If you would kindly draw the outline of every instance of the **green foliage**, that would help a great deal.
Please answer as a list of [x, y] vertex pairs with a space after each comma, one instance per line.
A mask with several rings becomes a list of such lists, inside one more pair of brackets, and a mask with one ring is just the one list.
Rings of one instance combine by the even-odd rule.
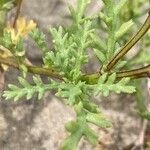
[[68, 98], [67, 99], [66, 103], [70, 105], [73, 105], [77, 103], [78, 102], [78, 98], [82, 93], [82, 89], [84, 88], [85, 84], [84, 82], [80, 82], [76, 84], [72, 83], [63, 83], [59, 86], [57, 94], [57, 96], [59, 96], [64, 98]]
[[[53, 38], [54, 50], [55, 51], [48, 51], [47, 53], [47, 45], [45, 44], [44, 35], [38, 29], [32, 30], [34, 31], [30, 34], [32, 38], [33, 38], [44, 53], [43, 57], [45, 65], [46, 66], [50, 67], [52, 66], [59, 70], [61, 74], [65, 74], [67, 77], [68, 78], [72, 79], [73, 81], [78, 79], [81, 75], [81, 70], [80, 72], [81, 66], [85, 63], [87, 63], [88, 59], [85, 51], [89, 45], [90, 43], [89, 37], [93, 30], [91, 28], [91, 22], [86, 20], [84, 24], [79, 24], [76, 28], [76, 30], [73, 26], [74, 29], [73, 33], [69, 34], [71, 33], [67, 31], [64, 31], [63, 27], [59, 27], [58, 30], [54, 28], [50, 29], [51, 34]], [[74, 68], [76, 69], [71, 69]]]
[[102, 93], [104, 96], [108, 96], [109, 95], [109, 91], [112, 91], [116, 93], [124, 92], [125, 93], [132, 93], [136, 91], [135, 88], [135, 87], [127, 85], [129, 83], [130, 79], [131, 78], [123, 78], [119, 81], [117, 83], [113, 83], [116, 81], [116, 75], [115, 73], [109, 76], [107, 80], [107, 75], [106, 73], [104, 74], [99, 78], [98, 83], [97, 85], [94, 85], [94, 92], [96, 96], [98, 93]]
[[[32, 31], [29, 35], [35, 42], [41, 51], [43, 60], [43, 67], [49, 69], [53, 68], [64, 77], [60, 80], [50, 79], [48, 83], [45, 85], [39, 77], [33, 76], [33, 84], [28, 83], [26, 79], [22, 77], [18, 77], [20, 86], [8, 85], [8, 90], [5, 91], [3, 95], [6, 99], [13, 99], [16, 101], [25, 96], [27, 100], [30, 99], [37, 93], [40, 100], [46, 91], [51, 90], [55, 90], [57, 96], [63, 98], [66, 104], [72, 106], [76, 112], [76, 120], [67, 123], [66, 128], [70, 134], [68, 138], [63, 142], [62, 147], [63, 150], [73, 150], [77, 149], [78, 144], [81, 138], [83, 137], [93, 144], [98, 144], [98, 137], [94, 130], [91, 128], [90, 123], [101, 128], [108, 128], [112, 126], [111, 122], [106, 118], [100, 110], [98, 105], [92, 102], [92, 96], [99, 94], [107, 97], [111, 91], [118, 94], [123, 93], [135, 93], [137, 85], [131, 85], [130, 78], [126, 78], [118, 79], [116, 72], [121, 70], [121, 68], [128, 64], [128, 61], [124, 58], [120, 61], [117, 64], [110, 72], [105, 71], [106, 66], [108, 63], [123, 45], [121, 44], [133, 25], [133, 20], [131, 19], [123, 21], [120, 17], [122, 8], [127, 4], [128, 0], [120, 0], [117, 4], [111, 0], [103, 0], [104, 4], [104, 10], [97, 15], [105, 24], [104, 28], [107, 35], [104, 37], [99, 36], [99, 31], [102, 32], [101, 29], [97, 29], [95, 26], [96, 17], [90, 16], [86, 16], [85, 12], [88, 5], [91, 1], [89, 0], [77, 0], [77, 7], [75, 8], [69, 4], [69, 8], [72, 18], [72, 25], [67, 28], [62, 27], [56, 28], [50, 28], [50, 33], [52, 37], [53, 47], [51, 51], [47, 44], [46, 36], [37, 28]], [[24, 64], [25, 60], [25, 52], [23, 49], [23, 40], [21, 36], [15, 44], [11, 39], [11, 35], [9, 32], [5, 32], [1, 40], [1, 44], [5, 47], [10, 50], [13, 55], [16, 59], [22, 71], [27, 73], [29, 71]], [[101, 69], [101, 74], [99, 75], [98, 82], [91, 82], [92, 84], [82, 80], [83, 75], [85, 74], [83, 70], [84, 65], [88, 64], [89, 58], [87, 50], [92, 49], [99, 62]], [[141, 116], [150, 119], [149, 111], [142, 111], [138, 107]], [[144, 63], [141, 61], [146, 54], [143, 54], [135, 61]], [[88, 80], [94, 80], [92, 77]], [[148, 45], [144, 43], [145, 47]]]
[[11, 38], [11, 33], [7, 32], [5, 32], [4, 31], [3, 36], [1, 39], [1, 44], [5, 46], [3, 47], [10, 48], [11, 48], [13, 44]]
[[64, 142], [62, 146], [62, 149], [67, 150], [73, 149], [74, 150], [77, 148], [78, 143], [82, 137], [83, 136], [85, 136], [88, 140], [89, 141], [93, 144], [96, 144], [98, 142], [98, 138], [96, 134], [88, 125], [86, 119], [86, 113], [84, 112], [82, 104], [80, 103], [77, 107], [76, 105], [76, 110], [78, 117], [77, 115], [77, 119], [76, 121], [72, 121], [66, 124], [66, 128], [71, 134]]
[[140, 115], [144, 118], [150, 121], [150, 111], [144, 111], [146, 112], [141, 112]]
[[[104, 12], [100, 12], [100, 17], [106, 25], [106, 29], [108, 32], [107, 36], [104, 43], [108, 43], [105, 45], [108, 45], [95, 50], [94, 51], [99, 60], [101, 61], [103, 65], [103, 69], [105, 69], [105, 67], [109, 61], [117, 52], [117, 50], [121, 48], [120, 44], [118, 43], [122, 42], [119, 40], [130, 30], [133, 25], [133, 21], [131, 20], [122, 23], [120, 17], [119, 17], [121, 10], [128, 0], [119, 0], [121, 1], [117, 4], [111, 0], [103, 0], [103, 1], [105, 5], [105, 10]], [[122, 61], [117, 64], [115, 70], [122, 68], [125, 64], [124, 60], [122, 63]], [[105, 49], [102, 48], [105, 47]], [[107, 53], [106, 51], [107, 49]], [[120, 64], [121, 62], [121, 66]]]
[[36, 29], [32, 29], [34, 30], [30, 32], [30, 34], [31, 38], [35, 41], [37, 45], [40, 49], [42, 52], [42, 53], [44, 57], [49, 50], [46, 42], [46, 38], [43, 32], [41, 31], [37, 28]]
[[49, 84], [43, 84], [40, 78], [35, 76], [34, 75], [33, 80], [35, 84], [33, 85], [29, 84], [26, 80], [20, 77], [19, 78], [19, 82], [21, 86], [20, 88], [14, 85], [10, 84], [8, 85], [9, 89], [9, 91], [5, 91], [4, 94], [4, 98], [5, 96], [7, 100], [8, 99], [14, 98], [14, 101], [16, 101], [20, 99], [21, 97], [26, 96], [26, 99], [31, 99], [35, 93], [38, 93], [38, 99], [41, 99], [46, 91], [52, 89], [53, 89], [57, 86], [53, 83]]
[[86, 111], [82, 103], [81, 102], [77, 105], [75, 105], [75, 110], [77, 114], [77, 119], [76, 121], [72, 121], [66, 124], [66, 129], [71, 133], [69, 137], [65, 140], [62, 146], [62, 149], [67, 150], [71, 150], [69, 149], [76, 150], [77, 145], [80, 140], [82, 137], [83, 135], [90, 143], [95, 144], [99, 143], [98, 142], [98, 138], [97, 134], [92, 130], [88, 124], [88, 122], [92, 123], [102, 128], [112, 127], [110, 126], [112, 126], [110, 122], [100, 113], [99, 112], [95, 113], [90, 113]]
[[6, 12], [12, 8], [13, 6], [13, 0], [0, 0], [0, 37], [2, 34], [4, 26], [5, 27], [6, 13]]
[[100, 114], [92, 113], [88, 113], [86, 117], [86, 119], [87, 121], [96, 125], [100, 127], [101, 128], [107, 128], [112, 126], [111, 122], [106, 119], [106, 117], [105, 117]]
[[1, 39], [1, 44], [8, 49], [10, 49], [11, 53], [16, 57], [20, 57], [25, 55], [25, 52], [23, 48], [23, 38], [21, 37], [20, 36], [15, 44], [12, 40], [11, 33], [7, 31], [4, 31], [3, 37]]
[[6, 11], [12, 8], [14, 0], [0, 0], [0, 11]]

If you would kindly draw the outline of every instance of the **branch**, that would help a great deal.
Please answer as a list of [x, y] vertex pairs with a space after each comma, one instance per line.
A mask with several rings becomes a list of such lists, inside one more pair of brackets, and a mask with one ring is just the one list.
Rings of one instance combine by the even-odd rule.
[[134, 37], [130, 38], [132, 39], [128, 41], [130, 42], [127, 42], [123, 48], [116, 54], [108, 64], [106, 70], [106, 71], [110, 71], [119, 60], [133, 47], [145, 34], [149, 29], [150, 27], [150, 12], [149, 10], [149, 14], [144, 24], [143, 25]]
[[150, 64], [148, 65], [147, 66], [136, 69], [124, 71], [117, 72], [117, 78], [128, 77], [135, 78], [146, 77], [150, 77]]
[[20, 13], [22, 2], [24, 0], [17, 0], [17, 9], [15, 17], [13, 24], [13, 28], [17, 27], [16, 26], [16, 23]]
[[[35, 74], [48, 76], [51, 77], [58, 79], [63, 80], [63, 77], [57, 72], [53, 69], [49, 69], [36, 66], [32, 66], [27, 64], [23, 64], [27, 67], [28, 72]], [[19, 70], [20, 70], [20, 67], [19, 66], [14, 59], [10, 58], [3, 58], [1, 55], [0, 57], [0, 64], [4, 64], [15, 68]]]
[[[117, 79], [118, 79], [126, 77], [131, 77], [129, 78], [136, 79], [146, 77], [150, 77], [150, 64], [146, 66], [141, 68], [130, 70], [123, 71], [117, 72], [116, 71]], [[96, 74], [86, 75], [82, 76], [81, 80], [85, 81], [90, 84], [96, 84], [98, 80], [101, 75], [100, 73], [94, 73]]]
[[[144, 67], [132, 70], [123, 71], [119, 72], [115, 72], [117, 73], [117, 78], [119, 79], [125, 77], [129, 77], [135, 79], [137, 78], [150, 77], [150, 64]], [[43, 75], [50, 77], [57, 78], [55, 79], [63, 80], [63, 76], [61, 76], [58, 72], [51, 68], [51, 69], [39, 67], [40, 66], [32, 66], [27, 64], [23, 64], [27, 67], [28, 71], [29, 72], [34, 74]], [[98, 73], [94, 73], [96, 74], [87, 75], [83, 75], [81, 78], [82, 81], [86, 81], [86, 83], [91, 84], [96, 84], [98, 80], [98, 78], [102, 75]], [[4, 64], [10, 66], [19, 70], [20, 70], [20, 68], [16, 61], [12, 58], [3, 58], [0, 54], [0, 64]]]

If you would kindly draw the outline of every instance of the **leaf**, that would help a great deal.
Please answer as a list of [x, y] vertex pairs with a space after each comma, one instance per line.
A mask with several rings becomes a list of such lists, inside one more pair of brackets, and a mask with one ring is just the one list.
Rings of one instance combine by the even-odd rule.
[[4, 31], [2, 41], [2, 45], [7, 48], [9, 49], [12, 45], [11, 34], [11, 33], [6, 31], [5, 29]]
[[13, 1], [15, 0], [11, 0], [7, 2], [6, 0], [0, 0], [0, 11], [6, 11], [10, 10], [13, 6]]
[[78, 102], [79, 97], [82, 93], [82, 90], [85, 84], [84, 82], [80, 82], [76, 84], [67, 83], [69, 84], [65, 83], [63, 83], [59, 85], [58, 91], [56, 95], [67, 99], [66, 102], [67, 104], [72, 105], [76, 103], [77, 100]]
[[41, 99], [46, 91], [50, 89], [55, 89], [57, 85], [55, 83], [49, 84], [43, 84], [40, 78], [34, 76], [33, 78], [35, 85], [32, 85], [27, 82], [24, 78], [20, 77], [18, 78], [19, 80], [19, 82], [21, 86], [22, 87], [18, 87], [14, 85], [10, 84], [8, 85], [9, 89], [10, 90], [4, 91], [4, 92], [3, 96], [7, 99], [11, 99], [14, 98], [14, 101], [18, 101], [21, 97], [26, 96], [27, 99], [31, 99], [35, 93], [38, 93], [38, 99]]
[[107, 82], [106, 80], [106, 84], [111, 84], [115, 82], [116, 78], [116, 73], [114, 73], [109, 76]]
[[114, 2], [111, 0], [102, 0], [105, 5], [105, 8], [109, 17], [112, 17], [114, 13]]
[[106, 80], [108, 75], [109, 74], [105, 73], [99, 78], [98, 83], [99, 84], [103, 84]]
[[97, 57], [98, 58], [100, 62], [104, 63], [106, 61], [106, 57], [104, 53], [103, 53], [99, 50], [98, 49], [94, 49], [94, 52]]
[[82, 114], [81, 116], [78, 116], [76, 122], [70, 121], [72, 122], [67, 123], [67, 130], [71, 132], [70, 136], [67, 138], [65, 140], [62, 145], [62, 149], [65, 150], [76, 150], [77, 148], [77, 146], [79, 142], [83, 135], [90, 143], [95, 144], [99, 143], [98, 142], [98, 137], [97, 135], [88, 125], [85, 118], [85, 115]]
[[116, 40], [120, 39], [121, 37], [129, 31], [129, 28], [130, 30], [133, 25], [134, 24], [132, 20], [128, 20], [130, 21], [123, 23], [117, 32], [116, 32], [115, 36]]
[[100, 14], [99, 14], [101, 19], [107, 24], [105, 25], [110, 25], [108, 24], [112, 21], [110, 17], [106, 16], [104, 13], [100, 12]]
[[140, 113], [141, 116], [146, 119], [150, 121], [150, 111], [147, 111]]
[[119, 4], [117, 4], [117, 6], [115, 8], [114, 12], [116, 15], [119, 14], [122, 8], [127, 2], [128, 1], [130, 0], [120, 0]]
[[84, 131], [85, 138], [92, 144], [94, 145], [98, 144], [98, 136], [94, 130], [89, 127], [86, 127]]
[[76, 11], [77, 21], [78, 22], [81, 20], [84, 14], [85, 10], [86, 9], [88, 4], [90, 4], [91, 0], [77, 0], [77, 7]]
[[76, 20], [76, 12], [72, 5], [68, 4], [68, 7], [70, 12], [73, 19], [74, 20]]
[[25, 55], [25, 51], [23, 47], [23, 40], [20, 36], [20, 38], [18, 38], [15, 49], [14, 48], [15, 54], [15, 56], [17, 56], [21, 57]]
[[86, 124], [87, 123], [83, 120], [86, 120], [83, 118], [78, 119], [76, 122], [71, 122], [71, 124], [70, 122], [72, 130], [71, 131], [71, 135], [67, 138], [65, 139], [62, 145], [62, 149], [65, 150], [76, 150], [78, 144], [83, 135]]
[[29, 34], [32, 39], [34, 39], [35, 42], [40, 49], [41, 49], [43, 56], [44, 58], [46, 55], [46, 54], [49, 50], [48, 46], [46, 42], [46, 38], [44, 33], [37, 28], [35, 28], [31, 31], [33, 32], [29, 32], [31, 33]]
[[90, 34], [90, 36], [92, 40], [92, 44], [93, 46], [91, 47], [95, 47], [93, 48], [98, 49], [102, 51], [103, 52], [107, 51], [106, 50], [106, 46], [107, 48], [106, 42], [101, 39], [96, 32], [93, 32], [93, 34]]
[[92, 113], [88, 113], [86, 118], [88, 122], [92, 123], [102, 128], [107, 128], [112, 126], [111, 122], [110, 121], [105, 118], [107, 117], [105, 117], [100, 114]]
[[136, 91], [134, 86], [126, 85], [129, 83], [130, 79], [131, 78], [123, 78], [118, 82], [115, 81], [116, 75], [117, 74], [113, 74], [109, 76], [108, 77], [107, 82], [106, 80], [107, 74], [103, 74], [99, 79], [97, 85], [93, 85], [95, 95], [99, 94], [97, 93], [102, 93], [103, 96], [108, 96], [110, 91], [112, 91], [116, 93], [122, 93], [120, 92], [128, 93], [132, 93]]

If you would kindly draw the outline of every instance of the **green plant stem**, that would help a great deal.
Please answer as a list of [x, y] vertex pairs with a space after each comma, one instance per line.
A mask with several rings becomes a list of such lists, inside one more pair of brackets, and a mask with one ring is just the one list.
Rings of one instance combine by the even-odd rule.
[[[146, 77], [150, 77], [150, 64], [146, 66], [141, 68], [130, 70], [123, 71], [117, 72], [116, 71], [117, 79], [125, 78], [123, 77], [129, 77], [133, 79], [143, 78]], [[96, 74], [86, 75], [82, 76], [82, 80], [87, 82], [89, 84], [96, 84], [98, 80], [101, 75], [100, 73], [94, 73]]]
[[144, 77], [150, 77], [150, 63], [149, 65], [136, 69], [132, 70], [124, 71], [117, 72], [117, 76], [118, 78], [127, 77], [135, 78]]
[[130, 40], [125, 45], [112, 59], [108, 64], [106, 68], [106, 71], [110, 71], [119, 60], [133, 47], [145, 34], [149, 29], [150, 27], [150, 11], [149, 14], [146, 20], [143, 25], [134, 37]]
[[[140, 68], [132, 70], [117, 72], [116, 71], [117, 75], [117, 78], [129, 77], [132, 78], [138, 78], [149, 77], [150, 75], [150, 65], [147, 65], [147, 66]], [[29, 72], [34, 74], [43, 75], [50, 77], [52, 77], [58, 79], [63, 80], [63, 76], [61, 76], [58, 72], [53, 69], [44, 68], [37, 66], [33, 66], [25, 64], [23, 64], [27, 67], [28, 71]], [[81, 78], [82, 81], [86, 81], [89, 84], [93, 84], [97, 83], [98, 79], [101, 75], [102, 74], [96, 73], [95, 74], [87, 75], [83, 75]], [[17, 69], [20, 69], [19, 65], [18, 65], [14, 59], [10, 58], [3, 58], [0, 54], [0, 63], [3, 64], [13, 67]]]
[[[63, 77], [57, 72], [53, 69], [51, 69], [44, 68], [37, 66], [33, 66], [26, 64], [24, 64], [26, 67], [28, 71], [29, 72], [34, 74], [43, 75], [51, 77], [58, 79], [63, 80]], [[3, 64], [10, 66], [19, 70], [20, 70], [20, 67], [19, 66], [14, 59], [10, 58], [3, 58], [1, 55], [0, 57], [0, 63]]]

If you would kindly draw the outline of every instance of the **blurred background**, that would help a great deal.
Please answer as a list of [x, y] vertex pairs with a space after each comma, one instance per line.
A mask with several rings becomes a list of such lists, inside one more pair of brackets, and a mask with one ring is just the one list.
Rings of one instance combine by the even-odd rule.
[[[17, 102], [9, 101], [5, 101], [1, 96], [0, 101], [0, 150], [58, 150], [62, 141], [67, 135], [67, 133], [64, 127], [66, 122], [75, 118], [75, 113], [70, 107], [65, 105], [62, 100], [58, 99], [53, 92], [47, 92], [42, 100], [38, 101], [36, 96], [30, 101], [23, 99]], [[107, 130], [103, 130], [93, 127], [99, 134], [99, 145], [95, 146], [89, 144], [83, 138], [78, 147], [79, 150], [130, 150], [136, 145], [146, 145], [150, 140], [150, 125], [147, 121], [143, 121], [138, 115], [136, 110], [135, 95], [112, 95], [103, 100], [99, 97], [95, 97], [95, 102], [100, 105], [102, 110], [113, 123], [113, 128]], [[75, 7], [76, 3], [76, 0], [66, 1], [68, 0], [23, 0], [21, 5], [20, 16], [24, 16], [28, 20], [32, 19], [36, 22], [38, 26], [46, 35], [49, 46], [51, 47], [51, 39], [48, 30], [51, 27], [57, 27], [60, 25], [65, 26], [69, 26], [71, 22], [67, 2], [72, 3]], [[131, 8], [127, 7], [132, 5], [128, 3], [122, 12], [121, 16], [124, 20], [128, 20], [134, 16], [135, 28], [134, 26], [133, 31], [137, 31], [147, 16], [149, 5], [148, 0], [132, 0], [133, 3]], [[42, 64], [41, 53], [32, 40], [29, 37], [25, 39], [25, 49], [26, 49], [28, 58], [35, 64]], [[87, 11], [87, 15], [91, 15], [99, 12], [103, 7], [102, 0], [93, 0]], [[17, 84], [17, 79], [18, 71], [10, 68], [5, 77], [5, 86], [6, 88], [8, 83], [13, 83]], [[98, 68], [96, 61], [91, 53], [90, 56], [91, 62], [85, 67], [86, 71], [92, 72]], [[11, 23], [14, 19], [16, 12], [16, 7], [13, 7], [7, 14], [7, 23]], [[144, 99], [150, 100], [149, 99], [148, 93], [146, 87], [148, 82], [144, 79], [143, 86]], [[129, 55], [128, 53], [128, 57], [132, 57], [139, 48], [139, 43]], [[140, 150], [140, 146], [135, 148]], [[124, 39], [125, 42], [128, 39]], [[44, 76], [42, 80], [45, 80]], [[144, 136], [140, 135], [144, 133]], [[129, 37], [133, 34], [132, 32]]]

